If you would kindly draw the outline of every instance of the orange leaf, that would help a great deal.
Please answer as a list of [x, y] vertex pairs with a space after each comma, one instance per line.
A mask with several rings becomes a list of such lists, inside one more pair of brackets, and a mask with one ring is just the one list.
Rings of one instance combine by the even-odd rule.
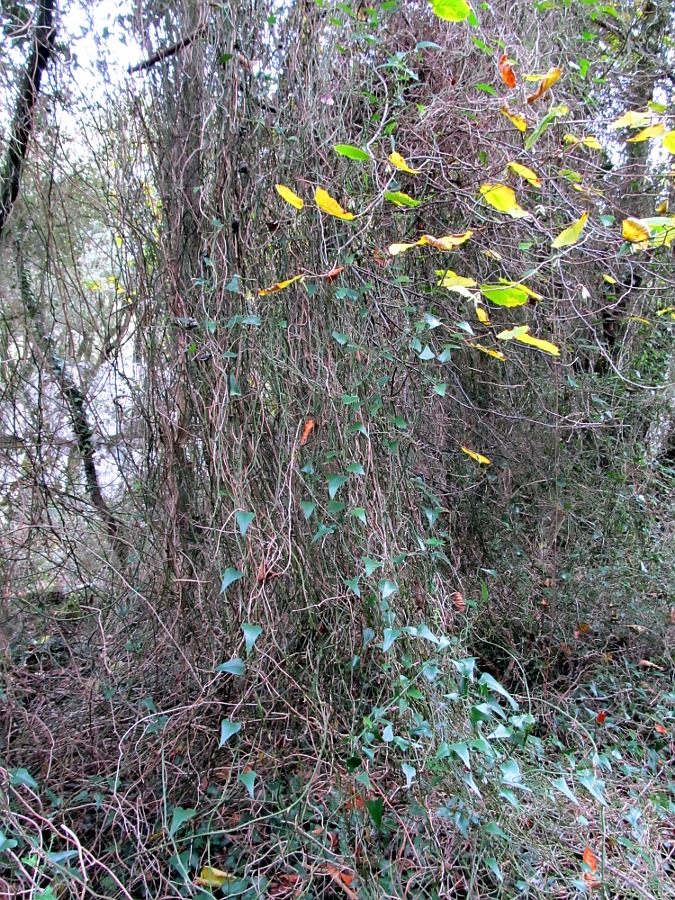
[[316, 425], [316, 421], [312, 418], [307, 420], [307, 421], [304, 427], [300, 442], [300, 446], [304, 446], [307, 444], [308, 440]]
[[337, 266], [327, 273], [326, 273], [319, 277], [325, 278], [327, 283], [330, 283], [336, 279], [344, 270], [344, 266]]
[[596, 720], [598, 724], [604, 724], [604, 723], [606, 719], [606, 711], [602, 711], [597, 715]]
[[662, 724], [658, 723], [655, 726], [655, 730], [658, 734], [663, 735], [667, 734], [666, 733], [666, 729]]
[[593, 873], [595, 873], [597, 869], [597, 861], [592, 851], [589, 847], [586, 847], [583, 853], [583, 862], [590, 868]]
[[502, 55], [499, 60], [498, 65], [500, 74], [505, 84], [512, 89], [516, 87], [516, 77], [513, 68], [506, 55]]
[[562, 70], [557, 67], [552, 67], [546, 74], [533, 94], [527, 97], [528, 104], [530, 104], [541, 98], [560, 78], [562, 74]]
[[467, 608], [467, 605], [461, 593], [456, 591], [453, 596], [453, 601], [455, 605], [460, 612], [465, 612]]
[[386, 267], [389, 263], [387, 258], [384, 254], [380, 249], [376, 248], [373, 252], [373, 258], [376, 263], [382, 267]]

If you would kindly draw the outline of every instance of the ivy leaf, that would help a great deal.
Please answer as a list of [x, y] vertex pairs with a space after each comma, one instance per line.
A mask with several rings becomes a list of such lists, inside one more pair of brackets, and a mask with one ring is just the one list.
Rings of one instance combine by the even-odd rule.
[[348, 476], [336, 474], [329, 474], [326, 478], [328, 486], [329, 499], [333, 499], [340, 487], [348, 481]]
[[516, 77], [511, 63], [507, 55], [502, 55], [498, 62], [498, 67], [502, 80], [508, 88], [512, 89], [516, 87]]
[[235, 512], [235, 516], [241, 535], [245, 536], [250, 525], [253, 521], [255, 517], [255, 513], [238, 510]]
[[217, 666], [214, 671], [220, 673], [226, 673], [241, 676], [244, 674], [244, 661], [240, 658], [234, 658]]
[[486, 672], [484, 672], [478, 682], [478, 684], [486, 686], [488, 689], [505, 697], [513, 709], [517, 710], [519, 706], [516, 700], [512, 696], [493, 676]]
[[250, 769], [246, 772], [240, 773], [237, 780], [245, 786], [252, 800], [254, 798], [254, 791], [255, 781], [257, 776], [255, 770]]
[[587, 771], [578, 775], [578, 780], [601, 805], [606, 806], [609, 805], [603, 794], [604, 786], [604, 782], [600, 780], [590, 771]]
[[221, 721], [221, 730], [219, 746], [222, 748], [229, 740], [232, 737], [240, 731], [242, 726], [241, 723], [236, 723], [225, 719]]
[[173, 838], [176, 833], [182, 825], [184, 823], [196, 815], [196, 809], [185, 809], [181, 807], [174, 807], [171, 824], [169, 830], [169, 837]]
[[38, 784], [25, 767], [10, 770], [10, 784], [13, 786], [25, 786], [32, 790], [38, 790]]
[[423, 235], [416, 243], [396, 243], [389, 246], [388, 248], [390, 255], [394, 256], [406, 251], [414, 247], [428, 245], [433, 247], [438, 250], [449, 251], [453, 250], [465, 243], [472, 235], [474, 231], [469, 230], [460, 234], [453, 234], [437, 238], [431, 235]]
[[365, 803], [367, 809], [377, 829], [380, 829], [382, 824], [384, 805], [383, 797], [378, 797], [372, 800], [366, 800]]
[[244, 634], [245, 640], [246, 656], [249, 656], [257, 640], [262, 633], [263, 630], [261, 626], [248, 623], [243, 623], [241, 627]]
[[468, 770], [471, 771], [471, 764], [469, 750], [466, 743], [460, 742], [449, 745], [448, 750], [456, 754], [462, 761]]
[[579, 802], [567, 784], [565, 779], [563, 776], [551, 781], [552, 786], [559, 791], [579, 807]]
[[300, 501], [300, 506], [303, 512], [304, 517], [306, 521], [311, 517], [316, 507], [316, 503], [312, 501]]
[[244, 573], [231, 567], [227, 569], [223, 574], [220, 593], [224, 593], [230, 585], [244, 577]]

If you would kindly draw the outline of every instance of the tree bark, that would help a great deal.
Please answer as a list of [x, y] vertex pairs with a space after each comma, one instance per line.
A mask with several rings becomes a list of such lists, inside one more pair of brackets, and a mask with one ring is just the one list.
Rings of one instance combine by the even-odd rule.
[[52, 54], [54, 45], [55, 27], [53, 23], [55, 7], [55, 0], [39, 0], [38, 17], [33, 36], [33, 46], [22, 77], [14, 114], [8, 148], [0, 182], [0, 238], [19, 194], [23, 167], [33, 126], [34, 110], [38, 99], [42, 75]]

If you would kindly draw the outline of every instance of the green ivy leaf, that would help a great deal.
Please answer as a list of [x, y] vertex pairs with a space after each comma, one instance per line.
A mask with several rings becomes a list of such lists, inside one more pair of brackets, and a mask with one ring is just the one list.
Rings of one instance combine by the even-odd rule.
[[252, 769], [247, 772], [240, 773], [237, 780], [245, 786], [251, 798], [254, 799], [254, 789], [256, 777], [256, 772]]
[[173, 838], [176, 833], [184, 823], [196, 815], [196, 809], [185, 809], [181, 807], [175, 807], [173, 811], [172, 819], [169, 831], [169, 837]]
[[255, 513], [238, 510], [235, 512], [235, 516], [241, 535], [245, 536], [249, 527], [255, 518]]
[[233, 568], [227, 568], [223, 575], [220, 593], [224, 594], [229, 586], [242, 578], [243, 578], [244, 573]]
[[384, 802], [382, 797], [378, 797], [372, 800], [366, 800], [365, 803], [367, 809], [377, 829], [381, 829], [384, 807]]
[[340, 487], [348, 481], [348, 476], [337, 474], [329, 474], [326, 478], [328, 486], [329, 499], [333, 499]]
[[232, 737], [240, 731], [242, 727], [241, 723], [236, 723], [225, 719], [221, 721], [221, 731], [219, 747], [223, 747], [229, 740]]
[[248, 623], [243, 623], [241, 627], [245, 637], [246, 653], [246, 657], [250, 656], [251, 651], [257, 640], [262, 633], [263, 630], [261, 626]]
[[242, 676], [244, 673], [244, 663], [242, 659], [238, 658], [234, 658], [215, 667], [215, 672], [232, 674], [238, 676]]

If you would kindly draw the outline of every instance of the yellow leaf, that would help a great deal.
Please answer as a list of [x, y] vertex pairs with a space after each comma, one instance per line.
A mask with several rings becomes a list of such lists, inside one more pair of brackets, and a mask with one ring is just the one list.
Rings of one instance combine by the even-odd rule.
[[210, 866], [204, 866], [201, 870], [200, 875], [195, 879], [195, 883], [200, 886], [221, 888], [225, 883], [233, 883], [238, 880], [237, 876]]
[[315, 189], [315, 200], [319, 208], [323, 211], [335, 217], [343, 220], [350, 221], [355, 218], [353, 214], [344, 210], [336, 200], [329, 195], [329, 193], [322, 188]]
[[665, 127], [663, 123], [656, 123], [645, 128], [639, 132], [639, 133], [628, 139], [628, 142], [640, 142], [644, 141], [665, 135]]
[[612, 285], [617, 283], [617, 280], [615, 279], [611, 276], [607, 274], [603, 273], [602, 277], [607, 283], [612, 284]]
[[460, 246], [464, 243], [469, 240], [473, 233], [470, 229], [465, 232], [460, 234], [452, 234], [437, 238], [430, 235], [423, 235], [417, 243], [419, 245], [424, 245], [428, 244], [436, 249], [447, 251], [453, 250]]
[[300, 211], [304, 205], [304, 201], [288, 187], [282, 184], [275, 184], [275, 188], [278, 194], [288, 203]]
[[422, 170], [417, 170], [410, 168], [403, 156], [395, 151], [388, 156], [389, 161], [398, 169], [410, 174], [420, 174]]
[[648, 325], [651, 325], [651, 322], [647, 319], [643, 317], [635, 316], [626, 316], [627, 321], [633, 321]]
[[668, 209], [669, 203], [667, 198], [665, 200], [658, 204], [655, 209], [656, 213], [660, 215], [665, 215], [668, 213]]
[[523, 116], [517, 113], [511, 112], [506, 104], [501, 104], [500, 110], [520, 132], [525, 132], [527, 128], [527, 121]]
[[479, 321], [482, 325], [490, 326], [491, 324], [488, 314], [484, 308], [477, 304], [476, 303], [475, 309], [476, 315]]
[[534, 93], [527, 98], [527, 103], [532, 103], [541, 98], [560, 78], [562, 74], [562, 70], [557, 67], [551, 67], [541, 81]]
[[506, 167], [509, 168], [528, 182], [535, 187], [540, 187], [542, 183], [540, 179], [533, 170], [526, 166], [515, 162], [509, 162]]
[[556, 357], [560, 355], [560, 350], [557, 346], [550, 342], [533, 337], [529, 333], [529, 326], [519, 326], [512, 329], [503, 331], [497, 334], [497, 338], [503, 340], [515, 340], [519, 342], [536, 348]]
[[596, 137], [592, 136], [585, 136], [581, 138], [577, 137], [574, 135], [568, 133], [563, 136], [564, 143], [576, 146], [576, 145], [580, 144], [591, 149], [602, 150], [602, 146]]
[[675, 311], [675, 307], [671, 306], [669, 307], [663, 308], [657, 311], [656, 314], [657, 316], [661, 316], [669, 314], [672, 318]]
[[493, 350], [482, 345], [478, 343], [474, 343], [468, 342], [468, 346], [472, 347], [479, 350], [484, 353], [490, 356], [498, 359], [505, 362], [506, 358], [501, 352]]
[[671, 130], [664, 134], [663, 138], [662, 145], [670, 154], [675, 154], [675, 130]]
[[542, 80], [546, 77], [546, 73], [529, 73], [521, 76], [523, 80], [530, 82], [537, 82]]
[[438, 238], [431, 235], [423, 235], [416, 243], [396, 243], [389, 246], [389, 253], [394, 256], [406, 251], [416, 246], [430, 245], [439, 250], [448, 251], [456, 249], [459, 246], [469, 240], [473, 232], [469, 230], [460, 234], [453, 234]]
[[413, 248], [417, 246], [419, 242], [414, 243], [395, 243], [389, 246], [388, 250], [391, 256], [395, 256], [401, 253]]
[[477, 282], [471, 278], [460, 276], [451, 270], [444, 271], [438, 271], [437, 274], [442, 276], [440, 281], [438, 282], [439, 286], [446, 288], [468, 298], [472, 298], [473, 295], [469, 288], [477, 288]]
[[500, 353], [499, 350], [492, 350], [488, 347], [485, 347], [481, 344], [473, 344], [468, 340], [468, 346], [473, 347], [477, 350], [479, 350], [483, 353], [487, 353], [488, 356], [494, 356], [495, 359], [499, 359], [503, 362], [505, 362], [506, 358], [503, 353]]
[[278, 282], [271, 286], [271, 287], [259, 290], [258, 295], [259, 297], [263, 297], [284, 289], [299, 280], [304, 280], [305, 276], [301, 274], [284, 281]]
[[571, 225], [560, 233], [552, 243], [552, 247], [557, 249], [575, 244], [579, 239], [582, 231], [588, 218], [588, 213], [585, 213]]
[[579, 192], [588, 196], [603, 196], [603, 191], [593, 187], [588, 186], [584, 184], [578, 184], [576, 183], [571, 186]]
[[622, 237], [632, 243], [648, 244], [651, 236], [650, 229], [639, 220], [632, 218], [628, 218], [622, 221]]
[[487, 465], [491, 465], [490, 459], [483, 455], [479, 453], [472, 451], [467, 448], [462, 446], [461, 449], [463, 452], [476, 461], [482, 464]]
[[520, 206], [516, 199], [515, 192], [509, 187], [503, 184], [485, 184], [480, 187], [480, 192], [484, 200], [490, 205], [496, 209], [509, 215], [514, 218], [531, 218], [531, 215]]
[[618, 119], [611, 123], [611, 128], [618, 129], [626, 127], [637, 128], [642, 128], [647, 125], [651, 117], [649, 112], [627, 111]]

